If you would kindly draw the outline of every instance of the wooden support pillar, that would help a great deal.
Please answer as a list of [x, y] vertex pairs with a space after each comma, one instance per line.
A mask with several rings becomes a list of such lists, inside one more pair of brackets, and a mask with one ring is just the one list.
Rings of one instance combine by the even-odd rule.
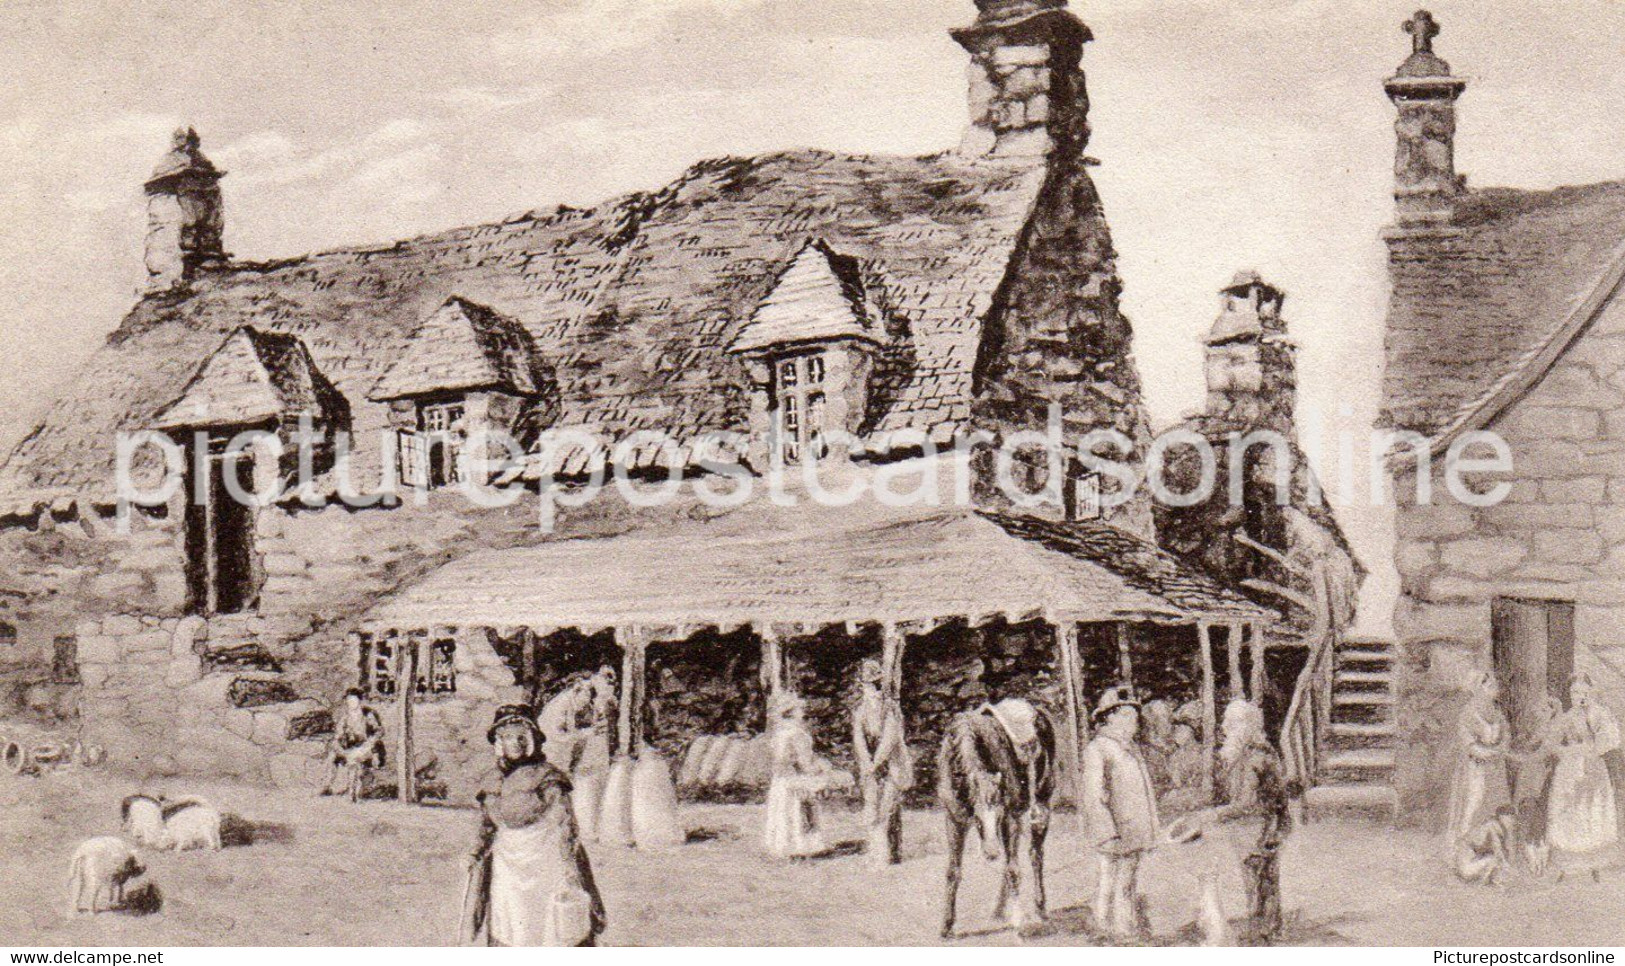
[[906, 635], [901, 628], [894, 624], [888, 623], [882, 625], [882, 645], [881, 662], [883, 693], [888, 700], [900, 700], [901, 692], [903, 658], [906, 645]]
[[1241, 670], [1241, 649], [1242, 623], [1232, 622], [1226, 626], [1227, 666], [1229, 681], [1229, 699], [1245, 698], [1244, 680]]
[[1119, 622], [1116, 626], [1116, 641], [1118, 653], [1118, 674], [1120, 683], [1132, 687], [1134, 683], [1132, 657], [1132, 625], [1126, 622]]
[[1212, 804], [1214, 797], [1214, 773], [1216, 757], [1216, 742], [1217, 716], [1215, 686], [1215, 670], [1212, 658], [1212, 626], [1204, 622], [1198, 625], [1199, 656], [1202, 675], [1201, 680], [1202, 724], [1202, 796], [1205, 803]]
[[395, 669], [397, 690], [396, 711], [397, 746], [396, 752], [397, 788], [397, 800], [414, 804], [417, 800], [414, 760], [413, 710], [420, 645], [424, 643], [422, 634], [416, 633], [396, 638]]
[[755, 628], [762, 645], [761, 662], [761, 681], [764, 693], [764, 705], [771, 721], [771, 711], [774, 697], [783, 690], [785, 683], [785, 665], [783, 643], [770, 624], [763, 624]]
[[522, 678], [517, 683], [526, 689], [526, 693], [535, 701], [539, 690], [538, 657], [538, 642], [536, 633], [531, 628], [524, 628], [521, 637], [521, 652]]
[[643, 742], [645, 711], [645, 670], [647, 638], [640, 628], [625, 629], [617, 627], [615, 631], [615, 641], [622, 651], [618, 732], [619, 743], [618, 754], [622, 757], [637, 758]]
[[1081, 762], [1081, 755], [1084, 743], [1088, 736], [1088, 724], [1084, 706], [1082, 673], [1078, 644], [1079, 633], [1077, 622], [1063, 620], [1054, 624], [1056, 644], [1064, 689], [1065, 717], [1062, 736], [1065, 743], [1061, 761], [1074, 780], [1074, 804], [1080, 808], [1086, 799]]
[[1248, 624], [1251, 660], [1250, 690], [1252, 702], [1262, 711], [1265, 685], [1265, 644], [1262, 626], [1256, 623]]

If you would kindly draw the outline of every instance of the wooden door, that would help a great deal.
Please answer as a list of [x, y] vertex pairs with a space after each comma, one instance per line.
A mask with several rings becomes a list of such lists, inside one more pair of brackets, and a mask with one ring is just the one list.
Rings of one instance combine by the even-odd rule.
[[1574, 663], [1574, 606], [1572, 602], [1507, 598], [1497, 598], [1492, 605], [1492, 630], [1493, 658], [1502, 693], [1502, 704], [1517, 742], [1531, 741], [1544, 719], [1547, 695], [1555, 696], [1567, 706]]

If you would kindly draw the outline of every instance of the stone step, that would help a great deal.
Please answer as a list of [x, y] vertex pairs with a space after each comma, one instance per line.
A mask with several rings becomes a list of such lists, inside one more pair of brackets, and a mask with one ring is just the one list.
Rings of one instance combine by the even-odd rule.
[[1376, 668], [1384, 668], [1391, 667], [1393, 662], [1393, 652], [1364, 649], [1350, 649], [1345, 648], [1337, 650], [1338, 667], [1358, 666]]
[[1322, 768], [1340, 771], [1365, 770], [1392, 770], [1395, 763], [1395, 753], [1393, 749], [1375, 748], [1361, 748], [1334, 751], [1323, 756], [1321, 760]]
[[1386, 690], [1391, 687], [1393, 678], [1389, 671], [1339, 670], [1334, 680], [1334, 689], [1347, 689], [1352, 691], [1365, 692], [1378, 689]]
[[1314, 786], [1306, 792], [1304, 800], [1306, 812], [1311, 821], [1336, 816], [1365, 818], [1387, 822], [1393, 821], [1397, 811], [1397, 794], [1391, 786], [1376, 784], [1327, 784]]
[[1331, 724], [1329, 733], [1326, 737], [1326, 751], [1330, 753], [1340, 750], [1389, 747], [1395, 743], [1395, 729], [1391, 722], [1335, 722]]
[[1333, 706], [1390, 706], [1394, 703], [1391, 693], [1384, 691], [1372, 691], [1335, 689], [1333, 695]]

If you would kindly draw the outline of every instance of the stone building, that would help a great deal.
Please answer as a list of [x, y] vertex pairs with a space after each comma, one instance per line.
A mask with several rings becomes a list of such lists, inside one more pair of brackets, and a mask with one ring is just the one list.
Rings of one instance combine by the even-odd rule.
[[[812, 150], [700, 162], [668, 186], [585, 209], [561, 208], [388, 244], [264, 263], [227, 257], [222, 247], [220, 177], [188, 130], [149, 185], [151, 288], [0, 471], [0, 561], [36, 609], [32, 620], [76, 641], [83, 732], [126, 768], [302, 783], [317, 771], [328, 706], [349, 685], [390, 706], [391, 742], [414, 749], [402, 786], [420, 776], [465, 795], [489, 757], [482, 728], [498, 702], [546, 698], [568, 675], [609, 663], [622, 667], [621, 754], [681, 750], [693, 737], [758, 731], [767, 694], [788, 687], [808, 695], [822, 754], [843, 755], [842, 707], [861, 657], [881, 656], [924, 761], [943, 717], [972, 701], [1015, 692], [1038, 696], [1081, 742], [1092, 697], [1145, 661], [1213, 718], [1216, 684], [1258, 695], [1272, 608], [1157, 546], [1145, 495], [1102, 510], [1099, 481], [1073, 467], [1025, 466], [1033, 490], [1057, 483], [1067, 499], [1021, 508], [992, 485], [995, 445], [1019, 432], [1044, 431], [1057, 410], [1067, 437], [1111, 427], [1130, 440], [1129, 465], [1142, 462], [1149, 437], [1108, 225], [1090, 174], [1083, 48], [1090, 33], [1061, 0], [978, 0], [976, 22], [953, 35], [971, 55], [971, 130], [958, 150], [922, 157], [847, 156]], [[567, 506], [608, 465], [640, 478], [738, 482], [706, 447], [719, 430], [744, 439], [733, 465], [747, 477], [814, 462], [828, 482], [946, 473], [959, 464], [923, 451], [965, 445], [973, 505], [923, 508], [780, 506], [766, 499], [722, 509], [685, 495], [658, 508], [611, 496]], [[119, 433], [157, 432], [178, 446], [184, 486], [121, 506], [115, 487]], [[155, 489], [167, 465], [163, 447], [125, 448], [134, 485]], [[256, 429], [283, 447], [235, 453], [231, 439]], [[476, 505], [460, 490], [467, 482], [518, 500]], [[298, 477], [270, 502], [234, 499]], [[520, 441], [518, 453], [486, 445], [494, 429]]]
[[[1385, 417], [1394, 429], [1416, 434], [1393, 453], [1398, 498], [1396, 560], [1403, 588], [1396, 612], [1398, 717], [1402, 750], [1396, 776], [1402, 812], [1416, 822], [1441, 816], [1457, 710], [1470, 674], [1492, 669], [1499, 678], [1516, 745], [1525, 746], [1548, 694], [1566, 702], [1573, 673], [1588, 674], [1620, 714], [1625, 708], [1625, 394], [1625, 303], [1618, 298], [1625, 262], [1625, 183], [1607, 183], [1551, 190], [1469, 189], [1454, 167], [1455, 111], [1466, 84], [1432, 49], [1438, 25], [1424, 11], [1408, 23], [1415, 50], [1385, 87], [1397, 107], [1396, 222], [1386, 233], [1393, 293], [1388, 315]], [[1444, 465], [1451, 450], [1471, 458], [1492, 454], [1473, 433], [1496, 433], [1511, 449], [1511, 472], [1463, 473], [1467, 501], [1449, 492]], [[1418, 450], [1430, 459], [1419, 469]]]

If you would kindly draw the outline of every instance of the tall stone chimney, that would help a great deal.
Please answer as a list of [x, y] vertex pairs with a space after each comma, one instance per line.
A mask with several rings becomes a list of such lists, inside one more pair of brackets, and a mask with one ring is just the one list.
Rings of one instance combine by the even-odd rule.
[[1206, 413], [1210, 425], [1220, 425], [1234, 431], [1272, 430], [1293, 439], [1296, 391], [1295, 347], [1288, 336], [1281, 312], [1285, 296], [1280, 290], [1262, 279], [1256, 272], [1238, 272], [1230, 284], [1221, 291], [1221, 311], [1205, 340], [1207, 396]]
[[223, 207], [219, 182], [223, 175], [201, 152], [199, 136], [193, 128], [176, 130], [171, 150], [163, 157], [144, 186], [149, 218], [144, 252], [149, 291], [163, 291], [191, 280], [201, 269], [227, 259], [223, 247]]
[[1441, 31], [1431, 14], [1423, 9], [1401, 28], [1412, 36], [1413, 52], [1383, 87], [1398, 110], [1395, 174], [1396, 219], [1401, 227], [1449, 221], [1455, 200], [1465, 192], [1465, 179], [1456, 173], [1454, 151], [1456, 124], [1456, 101], [1467, 86], [1466, 80], [1452, 76], [1449, 64], [1433, 52], [1433, 40]]
[[1088, 28], [1066, 9], [1066, 0], [976, 0], [979, 15], [972, 26], [952, 31], [952, 37], [972, 55], [969, 71], [971, 125], [960, 150], [972, 155], [1043, 156], [1056, 149], [1080, 155], [1089, 138], [1088, 100], [1081, 60], [1083, 45], [1093, 38]]

